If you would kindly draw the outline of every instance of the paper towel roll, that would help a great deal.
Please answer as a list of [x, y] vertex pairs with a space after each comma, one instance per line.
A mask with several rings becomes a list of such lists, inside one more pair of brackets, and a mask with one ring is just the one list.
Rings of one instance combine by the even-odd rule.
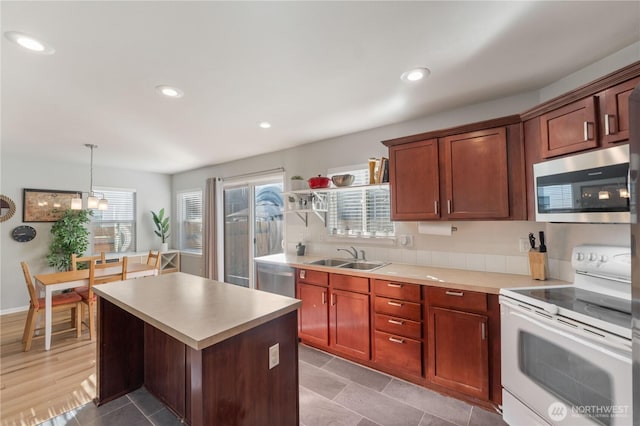
[[429, 222], [418, 222], [418, 231], [420, 234], [424, 234], [444, 236], [451, 236], [453, 229], [452, 225], [447, 223]]

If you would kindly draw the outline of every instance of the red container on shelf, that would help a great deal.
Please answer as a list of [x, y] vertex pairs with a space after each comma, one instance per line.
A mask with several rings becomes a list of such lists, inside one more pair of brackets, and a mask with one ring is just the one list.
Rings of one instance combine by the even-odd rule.
[[331, 180], [327, 177], [324, 177], [320, 175], [316, 176], [318, 177], [313, 177], [308, 180], [309, 187], [312, 189], [317, 189], [328, 188], [330, 185]]

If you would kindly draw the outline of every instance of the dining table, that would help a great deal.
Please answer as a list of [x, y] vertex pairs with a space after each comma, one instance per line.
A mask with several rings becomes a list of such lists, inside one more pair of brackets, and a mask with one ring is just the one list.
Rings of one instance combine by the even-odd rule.
[[[89, 282], [89, 269], [81, 269], [81, 270], [46, 273], [35, 275], [36, 286], [38, 284], [45, 293], [45, 350], [49, 351], [51, 346], [52, 324], [52, 298], [53, 292], [66, 289], [84, 286], [88, 286]], [[158, 275], [158, 269], [153, 265], [148, 265], [140, 263], [129, 263], [127, 266], [127, 280], [137, 278]], [[106, 268], [95, 272], [97, 276], [101, 276], [114, 274], [120, 272], [118, 267], [114, 265], [114, 268]]]

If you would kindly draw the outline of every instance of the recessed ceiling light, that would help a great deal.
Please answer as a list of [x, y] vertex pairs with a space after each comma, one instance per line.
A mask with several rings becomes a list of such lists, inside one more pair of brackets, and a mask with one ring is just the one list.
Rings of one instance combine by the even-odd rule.
[[271, 124], [268, 122], [261, 122], [260, 124], [259, 122], [259, 127], [264, 128], [262, 129], [267, 129], [271, 127]]
[[401, 78], [402, 80], [411, 82], [418, 81], [430, 75], [430, 71], [428, 68], [420, 67], [419, 68], [415, 68], [408, 71], [402, 74]]
[[14, 31], [8, 31], [4, 33], [4, 34], [7, 39], [23, 48], [36, 53], [51, 55], [56, 51], [52, 47], [41, 41], [32, 36], [20, 32]]
[[157, 89], [158, 93], [166, 97], [173, 98], [180, 98], [184, 96], [184, 92], [181, 90], [175, 87], [164, 85], [158, 85], [160, 86], [156, 86], [156, 91]]

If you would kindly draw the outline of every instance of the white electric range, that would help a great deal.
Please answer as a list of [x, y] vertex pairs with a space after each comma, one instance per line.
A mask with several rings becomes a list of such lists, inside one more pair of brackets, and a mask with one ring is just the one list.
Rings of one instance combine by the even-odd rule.
[[629, 247], [594, 245], [583, 245], [573, 248], [572, 260], [575, 276], [573, 285], [504, 289], [500, 290], [501, 318], [503, 405], [503, 419], [511, 425], [632, 425], [631, 308], [631, 256]]

